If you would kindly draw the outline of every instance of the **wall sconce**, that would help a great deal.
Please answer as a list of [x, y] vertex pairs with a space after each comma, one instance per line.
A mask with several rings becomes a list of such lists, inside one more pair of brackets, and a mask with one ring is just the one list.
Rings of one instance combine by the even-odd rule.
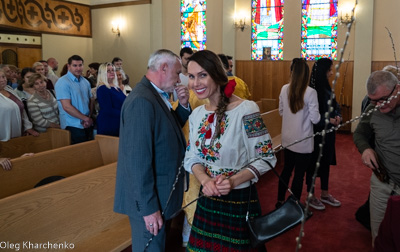
[[112, 24], [112, 33], [116, 33], [119, 37], [120, 35], [120, 22], [118, 21], [113, 21]]
[[352, 16], [352, 8], [349, 4], [349, 6], [346, 6], [342, 7], [340, 13], [338, 17], [339, 24], [342, 24], [347, 25], [352, 22], [354, 22], [354, 16]]
[[245, 12], [242, 12], [238, 15], [235, 14], [234, 21], [234, 25], [236, 29], [240, 29], [243, 32], [246, 27], [247, 29], [248, 25], [246, 23], [246, 17], [244, 13]]

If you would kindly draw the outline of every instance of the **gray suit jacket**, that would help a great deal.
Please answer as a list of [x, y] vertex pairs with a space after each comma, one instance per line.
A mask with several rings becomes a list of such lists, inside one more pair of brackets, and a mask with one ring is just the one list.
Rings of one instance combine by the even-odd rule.
[[[159, 210], [163, 211], [169, 196], [179, 168], [185, 155], [186, 142], [181, 129], [191, 113], [179, 105], [175, 111], [170, 111], [167, 107], [157, 91], [153, 87], [148, 79], [144, 76], [127, 98], [122, 106], [118, 161], [115, 194], [114, 211], [131, 216], [147, 216]], [[164, 215], [165, 219], [169, 219], [171, 215], [181, 207], [184, 187], [184, 169], [182, 169], [179, 180]]]

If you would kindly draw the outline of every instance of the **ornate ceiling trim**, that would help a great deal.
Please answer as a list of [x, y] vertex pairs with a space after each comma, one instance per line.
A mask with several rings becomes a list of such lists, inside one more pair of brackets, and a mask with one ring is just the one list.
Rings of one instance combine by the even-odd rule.
[[92, 36], [90, 7], [91, 6], [64, 1], [52, 0], [2, 0], [0, 6], [0, 27], [13, 28], [36, 32], [68, 35], [90, 37]]

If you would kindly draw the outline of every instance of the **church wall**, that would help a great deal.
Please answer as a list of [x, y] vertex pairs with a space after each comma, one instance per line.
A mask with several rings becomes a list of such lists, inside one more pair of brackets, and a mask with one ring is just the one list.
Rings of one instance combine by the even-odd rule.
[[[123, 59], [123, 66], [124, 70], [130, 77], [130, 84], [133, 85], [139, 81], [143, 76], [146, 70], [147, 65], [147, 61], [151, 52], [150, 47], [150, 4], [136, 5], [112, 8], [96, 9], [92, 10], [93, 44], [93, 61], [102, 62], [111, 62], [112, 59], [117, 56]], [[111, 32], [112, 21], [121, 19], [120, 32], [120, 36]]]
[[[397, 60], [399, 60], [400, 44], [400, 17], [399, 13], [400, 7], [400, 1], [396, 0], [375, 0], [374, 3], [373, 29], [372, 52], [372, 61], [394, 61], [394, 53], [392, 47], [392, 43], [387, 31], [385, 28], [386, 26], [390, 31], [395, 44], [396, 52], [397, 56]], [[357, 11], [363, 11], [361, 9]]]
[[[149, 54], [160, 47], [167, 48], [178, 54], [180, 43], [180, 14], [179, 10], [180, 0], [153, 0], [151, 4], [137, 5], [92, 10], [92, 20], [93, 38], [88, 38], [43, 34], [43, 58], [56, 57], [61, 64], [66, 61], [68, 57], [74, 53], [80, 54], [87, 64], [93, 61], [110, 61], [115, 55], [123, 58], [126, 71], [132, 78], [134, 82], [138, 81], [146, 70], [146, 64]], [[251, 8], [251, 0], [207, 1], [207, 49], [220, 53], [231, 54], [237, 60], [250, 60], [251, 54], [251, 27], [247, 28], [242, 32], [233, 28], [233, 14], [234, 10], [243, 10], [248, 14], [247, 23], [250, 24]], [[394, 60], [391, 42], [385, 27], [390, 28], [396, 47], [400, 47], [400, 33], [397, 32], [400, 21], [400, 17], [397, 12], [400, 7], [400, 1], [394, 0], [380, 0], [374, 2], [372, 53], [372, 61], [389, 61]], [[284, 60], [289, 60], [300, 55], [300, 33], [301, 7], [300, 0], [290, 4], [288, 0], [285, 12]], [[121, 38], [111, 32], [111, 21], [119, 17], [124, 17], [126, 21], [125, 26], [121, 28]], [[353, 27], [344, 59], [354, 60], [354, 31], [357, 27], [357, 20]], [[346, 27], [339, 25], [338, 30], [338, 48], [342, 47], [346, 32]], [[227, 10], [227, 2], [234, 5], [233, 10]], [[349, 0], [341, 0], [339, 6], [345, 2], [352, 2]], [[363, 11], [361, 3], [357, 11]]]
[[84, 64], [87, 66], [91, 61], [93, 57], [93, 51], [92, 38], [78, 37], [72, 36], [58, 35], [46, 34], [42, 34], [42, 59], [46, 60], [51, 57], [56, 58], [59, 63], [58, 71], [56, 73], [59, 75], [61, 71], [64, 64], [66, 64], [69, 57], [75, 54], [80, 55], [84, 60]]

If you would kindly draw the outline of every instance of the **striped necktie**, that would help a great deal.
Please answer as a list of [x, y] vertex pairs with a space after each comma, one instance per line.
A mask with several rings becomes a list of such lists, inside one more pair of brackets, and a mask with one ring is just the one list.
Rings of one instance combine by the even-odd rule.
[[166, 99], [167, 103], [166, 103], [169, 108], [172, 109], [172, 106], [169, 100], [170, 97], [169, 96], [166, 92], [162, 92], [161, 95]]

